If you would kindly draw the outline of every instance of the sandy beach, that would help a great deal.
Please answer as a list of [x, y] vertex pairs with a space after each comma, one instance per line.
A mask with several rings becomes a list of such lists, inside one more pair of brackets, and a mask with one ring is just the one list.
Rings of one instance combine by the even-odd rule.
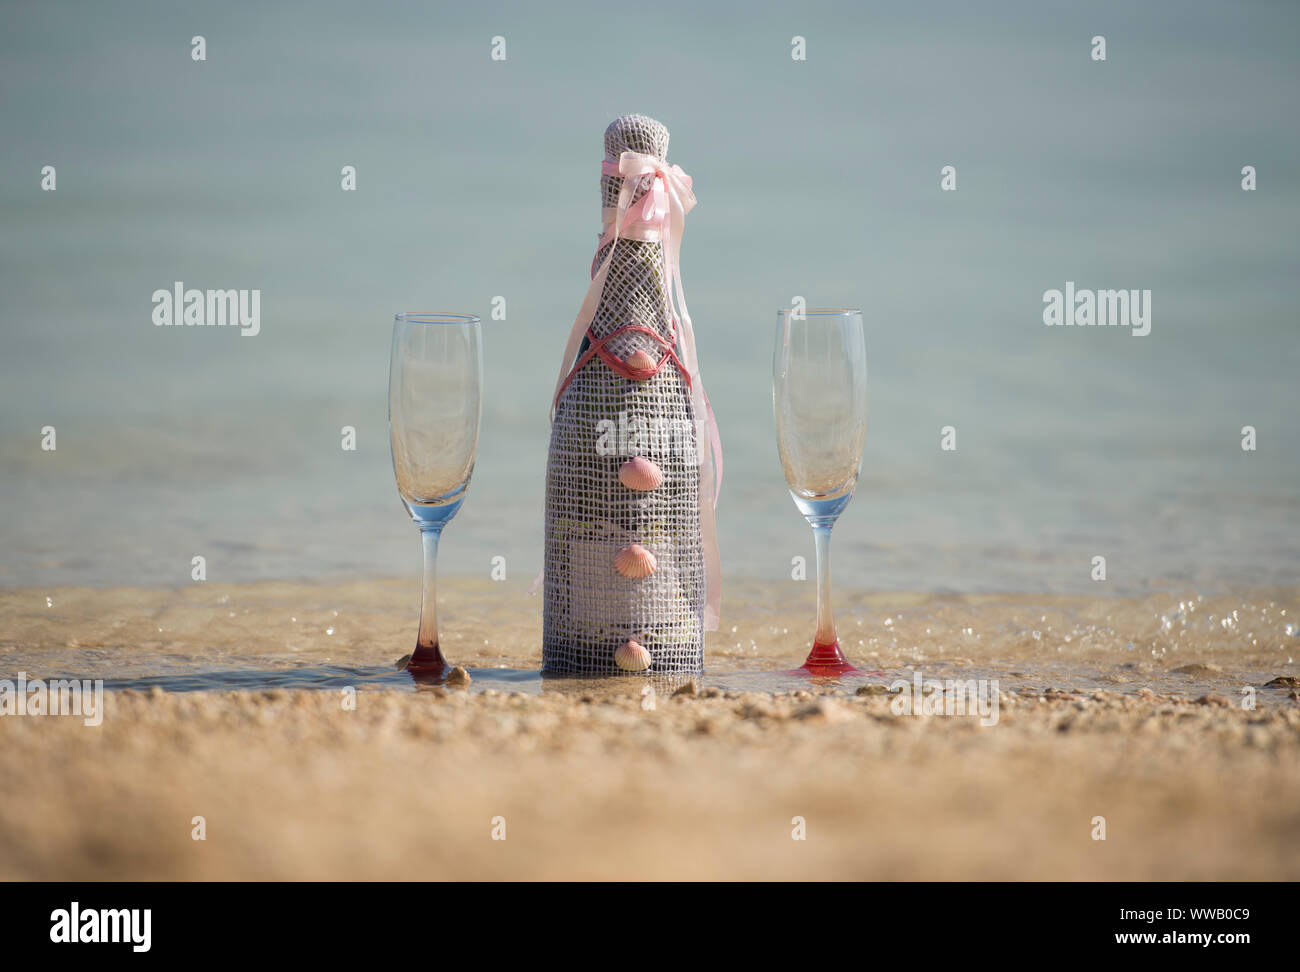
[[[198, 585], [170, 591], [72, 588], [0, 591], [4, 675], [108, 677], [102, 726], [65, 716], [0, 717], [0, 879], [1294, 879], [1300, 876], [1300, 710], [1293, 653], [1295, 590], [1207, 598], [1160, 596], [1141, 600], [1017, 596], [839, 595], [841, 638], [854, 661], [878, 674], [815, 682], [782, 673], [802, 660], [809, 588], [737, 585], [725, 628], [711, 639], [705, 676], [694, 681], [539, 679], [537, 601], [504, 586], [457, 580], [444, 585], [444, 629], [452, 660], [470, 670], [469, 684], [418, 687], [393, 667], [414, 629], [409, 580], [339, 585]], [[891, 684], [923, 678], [997, 681], [995, 725], [978, 715], [899, 714]], [[247, 684], [305, 686], [226, 690]], [[207, 839], [192, 839], [199, 816]]]

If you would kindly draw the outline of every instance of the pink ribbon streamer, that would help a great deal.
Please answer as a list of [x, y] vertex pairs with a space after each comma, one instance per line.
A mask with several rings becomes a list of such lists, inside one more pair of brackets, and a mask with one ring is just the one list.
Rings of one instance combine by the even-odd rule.
[[[717, 423], [700, 377], [693, 330], [682, 287], [679, 258], [685, 216], [696, 204], [691, 178], [677, 165], [669, 165], [652, 155], [627, 151], [616, 160], [606, 158], [602, 163], [602, 174], [624, 178], [617, 205], [604, 213], [605, 231], [600, 235], [597, 250], [622, 238], [662, 243], [670, 314], [681, 345], [680, 360], [688, 378], [700, 461], [700, 521], [706, 575], [705, 630], [718, 629], [721, 593], [720, 563], [714, 511], [720, 494], [723, 458]], [[615, 248], [612, 244], [605, 258], [597, 268], [570, 333], [561, 364], [551, 408], [552, 421], [562, 389], [599, 304]], [[640, 177], [654, 176], [653, 186], [633, 205], [632, 197]], [[531, 588], [536, 591], [541, 575]]]

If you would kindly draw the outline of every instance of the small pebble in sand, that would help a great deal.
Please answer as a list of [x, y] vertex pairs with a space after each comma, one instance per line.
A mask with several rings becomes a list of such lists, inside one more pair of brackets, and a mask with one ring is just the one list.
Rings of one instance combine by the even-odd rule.
[[1232, 703], [1229, 699], [1223, 696], [1210, 694], [1199, 697], [1195, 700], [1197, 704], [1224, 707], [1231, 707]]
[[692, 697], [700, 695], [700, 688], [698, 682], [693, 679], [676, 688], [672, 694], [674, 697], [679, 696], [690, 696]]
[[830, 700], [817, 700], [800, 707], [793, 713], [795, 718], [799, 720], [822, 722], [839, 722], [851, 717], [849, 713], [839, 704]]
[[1201, 664], [1200, 663], [1186, 665], [1173, 669], [1174, 673], [1200, 676], [1216, 674], [1220, 674], [1223, 670], [1221, 666], [1211, 663]]
[[775, 716], [776, 712], [771, 706], [763, 704], [744, 703], [737, 712], [742, 719], [751, 720], [758, 720], [771, 718]]
[[1265, 687], [1300, 688], [1300, 677], [1288, 675], [1281, 675], [1265, 683]]
[[468, 671], [463, 666], [455, 666], [448, 674], [445, 680], [446, 684], [453, 685], [458, 685], [469, 684], [472, 680]]
[[889, 694], [886, 686], [878, 684], [866, 684], [858, 687], [855, 695], [862, 696], [884, 695]]

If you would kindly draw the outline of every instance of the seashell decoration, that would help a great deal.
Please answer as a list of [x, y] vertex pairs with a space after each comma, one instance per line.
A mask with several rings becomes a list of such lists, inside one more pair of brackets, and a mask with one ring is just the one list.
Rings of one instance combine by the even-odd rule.
[[657, 367], [658, 362], [643, 350], [638, 349], [624, 361], [630, 370], [638, 372], [652, 372]]
[[657, 564], [654, 554], [639, 544], [632, 544], [619, 550], [614, 559], [614, 566], [618, 573], [629, 578], [638, 579], [647, 577], [655, 571]]
[[654, 490], [663, 483], [664, 476], [662, 470], [656, 463], [641, 456], [637, 456], [623, 463], [619, 469], [618, 476], [621, 483], [626, 487], [633, 490], [644, 491]]
[[650, 654], [647, 649], [634, 640], [629, 640], [615, 651], [615, 662], [619, 668], [628, 671], [643, 671], [650, 668], [652, 661]]

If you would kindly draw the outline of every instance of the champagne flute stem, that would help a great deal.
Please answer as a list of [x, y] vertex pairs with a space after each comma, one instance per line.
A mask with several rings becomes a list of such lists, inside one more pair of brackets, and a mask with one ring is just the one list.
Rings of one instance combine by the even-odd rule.
[[831, 523], [817, 523], [813, 525], [817, 565], [817, 626], [813, 646], [803, 668], [818, 674], [842, 673], [854, 670], [845, 658], [838, 643], [832, 611], [831, 598], [830, 551]]
[[446, 668], [446, 662], [440, 650], [438, 633], [436, 596], [437, 558], [441, 524], [436, 527], [426, 527], [421, 529], [423, 556], [422, 595], [419, 634], [416, 649], [408, 666], [408, 671], [424, 673], [437, 673]]
[[438, 639], [436, 593], [437, 581], [437, 558], [440, 530], [434, 529], [421, 530], [423, 553], [422, 596], [418, 644], [423, 645], [437, 646]]
[[831, 645], [837, 641], [832, 609], [831, 592], [830, 551], [831, 526], [814, 526], [817, 579], [817, 623], [815, 641], [817, 645]]

